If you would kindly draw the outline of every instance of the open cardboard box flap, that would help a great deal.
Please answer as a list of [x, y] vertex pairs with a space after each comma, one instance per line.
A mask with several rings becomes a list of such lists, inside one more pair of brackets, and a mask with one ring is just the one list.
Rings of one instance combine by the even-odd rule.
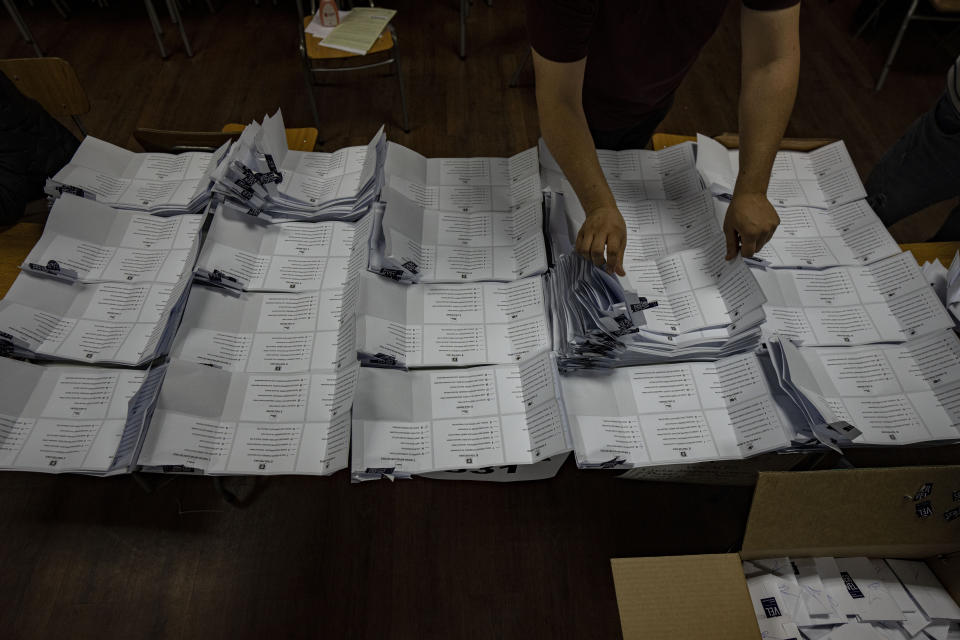
[[[945, 466], [829, 471], [760, 473], [741, 553], [617, 559], [611, 561], [624, 638], [690, 640], [708, 638], [719, 640], [758, 640], [760, 635], [741, 567], [741, 560], [780, 556], [858, 556], [914, 558], [925, 559], [956, 600], [960, 601], [960, 518], [947, 522], [942, 513], [959, 505], [952, 497], [960, 488], [960, 466]], [[924, 518], [917, 516], [917, 503], [930, 500], [934, 514]], [[917, 502], [913, 498], [928, 483], [931, 493]]]

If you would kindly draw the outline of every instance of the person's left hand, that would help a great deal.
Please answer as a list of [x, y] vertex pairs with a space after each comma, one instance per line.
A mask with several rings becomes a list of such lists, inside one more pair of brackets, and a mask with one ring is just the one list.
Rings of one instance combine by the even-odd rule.
[[746, 194], [734, 195], [726, 213], [723, 225], [727, 248], [726, 259], [731, 260], [739, 253], [746, 258], [750, 258], [770, 240], [780, 222], [779, 216], [764, 194]]

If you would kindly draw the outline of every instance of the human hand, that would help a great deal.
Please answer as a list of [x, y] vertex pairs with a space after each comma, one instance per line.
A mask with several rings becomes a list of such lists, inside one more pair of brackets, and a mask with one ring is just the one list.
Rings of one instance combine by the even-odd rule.
[[626, 243], [626, 227], [622, 216], [616, 207], [602, 207], [588, 213], [585, 221], [581, 227], [576, 239], [575, 248], [577, 252], [593, 262], [596, 266], [604, 268], [610, 274], [616, 273], [621, 276], [625, 275], [622, 264], [624, 251]]
[[727, 248], [726, 259], [731, 260], [739, 253], [746, 258], [753, 257], [771, 238], [780, 222], [779, 216], [764, 194], [756, 193], [735, 195], [726, 213], [723, 225]]

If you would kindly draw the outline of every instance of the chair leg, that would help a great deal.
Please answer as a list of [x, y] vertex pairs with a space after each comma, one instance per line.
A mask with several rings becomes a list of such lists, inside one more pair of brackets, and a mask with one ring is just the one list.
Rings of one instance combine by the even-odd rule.
[[192, 51], [183, 23], [182, 18], [177, 7], [177, 0], [167, 0], [168, 8], [174, 18], [174, 22], [178, 25], [182, 40], [188, 57], [192, 57], [193, 55]]
[[519, 82], [520, 76], [523, 71], [532, 61], [532, 52], [528, 49], [525, 53], [521, 61], [514, 72], [508, 84], [509, 88], [515, 88], [519, 86]]
[[887, 2], [889, 0], [879, 0], [876, 7], [860, 25], [854, 34], [853, 38], [858, 38], [869, 24], [877, 18], [880, 12]]
[[466, 19], [469, 9], [469, 0], [460, 0], [460, 46], [459, 55], [462, 60], [465, 60], [466, 56]]
[[918, 0], [912, 0], [909, 8], [905, 16], [877, 82], [874, 92], [878, 92], [882, 87], [884, 83], [891, 65], [900, 45], [906, 29], [916, 10], [918, 4]]
[[405, 133], [410, 133], [407, 104], [402, 77], [399, 53], [396, 49], [394, 52], [395, 56], [394, 68], [397, 80], [401, 102], [402, 116], [402, 128]]
[[3, 0], [5, 6], [12, 19], [16, 24], [22, 36], [27, 43], [32, 45], [35, 51], [36, 57], [43, 57], [44, 53], [35, 40], [28, 26], [20, 14], [12, 0]]
[[51, 0], [51, 3], [64, 20], [68, 19], [69, 15], [68, 12], [68, 8], [66, 4], [60, 0]]
[[209, 11], [211, 15], [216, 13], [216, 9], [213, 3], [213, 0], [206, 0], [206, 4]]
[[323, 143], [321, 121], [316, 103], [316, 97], [313, 85], [312, 73], [308, 61], [304, 59], [302, 66], [307, 92], [307, 97], [312, 115], [318, 132], [318, 138], [314, 148], [322, 147]]
[[144, 4], [155, 35], [160, 52], [161, 58], [166, 59], [168, 54], [166, 52], [161, 38], [162, 32], [156, 12], [151, 0], [144, 0]]

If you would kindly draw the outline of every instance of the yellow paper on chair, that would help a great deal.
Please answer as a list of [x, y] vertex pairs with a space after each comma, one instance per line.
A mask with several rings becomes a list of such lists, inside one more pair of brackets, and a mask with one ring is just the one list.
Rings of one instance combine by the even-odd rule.
[[396, 14], [396, 10], [379, 8], [354, 8], [337, 27], [332, 30], [322, 41], [322, 45], [328, 47], [362, 55], [370, 50], [391, 19]]

